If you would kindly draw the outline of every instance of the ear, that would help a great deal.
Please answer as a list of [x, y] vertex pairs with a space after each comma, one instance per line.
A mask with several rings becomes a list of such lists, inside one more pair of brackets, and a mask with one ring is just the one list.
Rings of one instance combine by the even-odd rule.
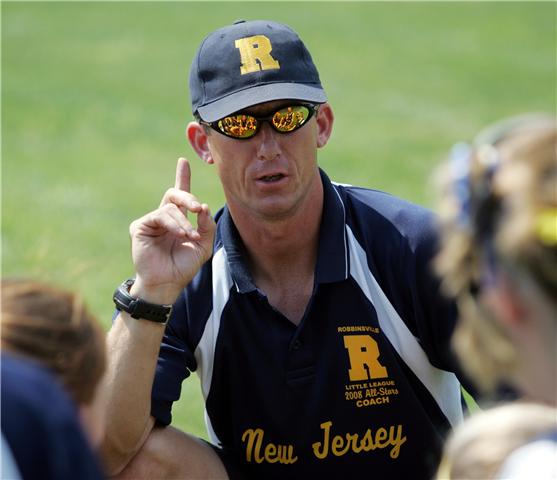
[[209, 147], [208, 134], [204, 126], [199, 124], [198, 122], [191, 122], [187, 125], [186, 134], [188, 141], [199, 157], [208, 164], [213, 164], [213, 159]]
[[334, 121], [334, 115], [331, 106], [327, 103], [320, 105], [317, 115], [316, 119], [317, 127], [317, 147], [319, 148], [324, 147], [327, 143], [331, 135]]

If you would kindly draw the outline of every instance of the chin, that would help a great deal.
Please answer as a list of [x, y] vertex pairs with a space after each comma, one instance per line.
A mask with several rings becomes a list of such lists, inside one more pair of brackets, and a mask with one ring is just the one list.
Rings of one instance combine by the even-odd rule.
[[294, 206], [290, 203], [286, 204], [286, 202], [275, 202], [277, 203], [266, 205], [259, 205], [258, 212], [260, 217], [269, 220], [283, 220], [289, 218], [294, 214], [295, 210]]

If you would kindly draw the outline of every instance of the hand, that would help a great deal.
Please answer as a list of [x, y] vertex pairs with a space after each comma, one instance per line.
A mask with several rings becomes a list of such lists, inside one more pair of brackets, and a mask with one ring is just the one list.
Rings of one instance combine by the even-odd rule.
[[[190, 192], [190, 183], [191, 173], [188, 161], [184, 158], [179, 158], [177, 163], [175, 187], [168, 190], [165, 194], [158, 209], [134, 221], [130, 226], [130, 234], [132, 242], [132, 257], [136, 272], [136, 280], [130, 293], [153, 303], [166, 304], [174, 303], [181, 291], [191, 280], [212, 254], [215, 226], [207, 204], [200, 204]], [[198, 226], [195, 230], [187, 217], [188, 212], [196, 213]]]

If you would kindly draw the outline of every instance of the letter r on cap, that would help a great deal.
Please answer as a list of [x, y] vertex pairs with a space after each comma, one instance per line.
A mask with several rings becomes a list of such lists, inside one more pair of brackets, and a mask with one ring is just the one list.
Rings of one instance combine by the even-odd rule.
[[262, 70], [280, 69], [280, 63], [271, 56], [272, 46], [269, 38], [263, 35], [256, 35], [239, 39], [235, 41], [235, 47], [240, 51], [241, 63], [240, 71], [242, 75], [255, 72]]

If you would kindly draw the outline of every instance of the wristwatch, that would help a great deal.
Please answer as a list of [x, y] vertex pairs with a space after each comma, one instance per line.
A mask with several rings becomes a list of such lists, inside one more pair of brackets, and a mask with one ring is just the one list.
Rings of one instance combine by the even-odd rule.
[[114, 292], [113, 299], [117, 310], [127, 312], [132, 318], [139, 319], [143, 319], [164, 324], [167, 322], [172, 310], [172, 305], [162, 305], [149, 303], [139, 298], [133, 298], [129, 292], [135, 281], [133, 277], [122, 283]]

